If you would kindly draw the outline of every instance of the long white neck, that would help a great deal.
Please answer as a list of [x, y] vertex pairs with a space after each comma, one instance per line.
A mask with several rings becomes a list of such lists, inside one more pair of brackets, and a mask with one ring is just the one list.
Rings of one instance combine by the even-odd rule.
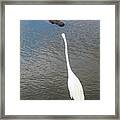
[[67, 42], [66, 38], [64, 33], [60, 34], [62, 35], [65, 45], [65, 54], [66, 58], [67, 66], [68, 71], [71, 70], [70, 64], [69, 61], [68, 53]]

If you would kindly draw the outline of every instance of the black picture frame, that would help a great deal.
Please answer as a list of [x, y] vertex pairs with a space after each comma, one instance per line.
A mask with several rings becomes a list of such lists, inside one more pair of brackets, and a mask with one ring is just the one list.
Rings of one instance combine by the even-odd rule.
[[[119, 119], [119, 98], [119, 27], [120, 23], [119, 25], [120, 4], [118, 0], [93, 0], [95, 1], [87, 0], [77, 0], [79, 1], [69, 0], [59, 1], [55, 0], [57, 1], [1, 1], [1, 28], [1, 37], [0, 44], [1, 42], [0, 52], [1, 50], [0, 59], [1, 57], [0, 66], [0, 72], [1, 70], [0, 79], [0, 114], [0, 118], [3, 119], [117, 119], [115, 120]], [[38, 4], [43, 5], [115, 5], [115, 115], [5, 115], [5, 5], [8, 5], [6, 4], [11, 5], [40, 5]]]

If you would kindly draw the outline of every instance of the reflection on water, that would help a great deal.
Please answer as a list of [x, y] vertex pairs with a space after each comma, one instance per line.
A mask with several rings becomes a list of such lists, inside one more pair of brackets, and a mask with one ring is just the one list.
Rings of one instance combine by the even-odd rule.
[[84, 20], [74, 21], [70, 20], [65, 22], [65, 27], [58, 27], [60, 26], [50, 24], [48, 21], [32, 20], [21, 20], [20, 23], [20, 49], [21, 47], [20, 54], [20, 96], [22, 100], [69, 100], [70, 98], [67, 86], [67, 69], [64, 50], [64, 42], [61, 36], [61, 33], [65, 32], [66, 36], [68, 45], [68, 51], [71, 68], [76, 75], [81, 81], [85, 92], [85, 99], [88, 100], [94, 99], [92, 100], [100, 99], [100, 42], [100, 21], [96, 20]]

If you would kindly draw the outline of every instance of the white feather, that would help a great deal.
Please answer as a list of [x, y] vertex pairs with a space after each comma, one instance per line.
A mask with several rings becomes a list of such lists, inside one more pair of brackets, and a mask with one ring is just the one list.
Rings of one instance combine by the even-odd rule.
[[64, 40], [65, 46], [65, 52], [67, 65], [68, 73], [68, 86], [69, 92], [71, 99], [78, 100], [84, 100], [84, 93], [82, 85], [80, 82], [80, 81], [77, 77], [73, 72], [70, 66], [69, 60], [67, 47], [67, 43], [66, 38], [64, 33], [61, 34]]

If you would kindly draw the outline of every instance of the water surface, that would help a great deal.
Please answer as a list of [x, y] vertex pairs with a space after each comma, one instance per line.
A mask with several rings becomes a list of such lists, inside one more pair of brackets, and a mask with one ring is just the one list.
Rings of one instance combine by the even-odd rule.
[[43, 21], [39, 20], [21, 20], [20, 23], [20, 96], [21, 100], [69, 100], [70, 98], [67, 86], [67, 70], [64, 47], [64, 42], [61, 33], [65, 32], [68, 45], [68, 53], [71, 67], [76, 76], [79, 78], [83, 86], [85, 94], [85, 100], [95, 100], [100, 99], [100, 20], [79, 20], [73, 21], [71, 20], [65, 21], [65, 27], [60, 27], [56, 25], [53, 25], [46, 20]]

